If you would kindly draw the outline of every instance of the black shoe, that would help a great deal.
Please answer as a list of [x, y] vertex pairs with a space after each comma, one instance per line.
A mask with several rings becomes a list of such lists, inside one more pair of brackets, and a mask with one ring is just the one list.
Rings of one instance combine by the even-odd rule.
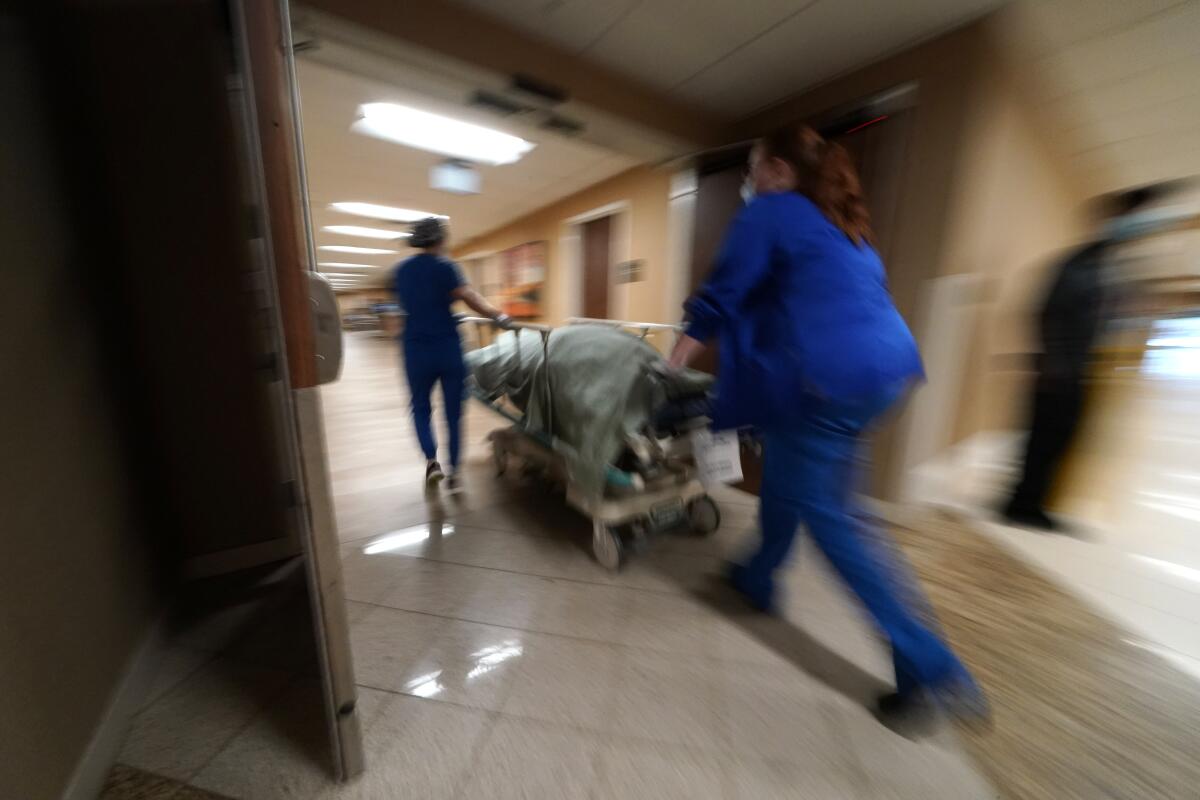
[[1001, 510], [1005, 520], [1013, 525], [1047, 531], [1055, 531], [1059, 529], [1059, 525], [1040, 508], [1029, 509], [1014, 507], [1010, 505]]
[[432, 488], [436, 487], [445, 477], [444, 472], [436, 460], [432, 460], [427, 463], [426, 480], [427, 487]]
[[461, 479], [458, 473], [452, 472], [448, 477], [447, 475], [446, 484], [447, 492], [452, 495], [456, 495], [461, 493], [463, 489]]
[[918, 690], [905, 693], [896, 692], [884, 695], [877, 699], [875, 712], [877, 719], [890, 730], [904, 736], [917, 736], [927, 733], [933, 728], [936, 717], [934, 704], [926, 692]]
[[895, 731], [906, 734], [927, 732], [939, 717], [939, 712], [961, 724], [989, 730], [991, 723], [991, 707], [982, 690], [969, 676], [963, 678], [951, 680], [933, 689], [918, 689], [904, 693], [896, 692], [881, 696], [876, 702], [876, 715], [883, 724]]

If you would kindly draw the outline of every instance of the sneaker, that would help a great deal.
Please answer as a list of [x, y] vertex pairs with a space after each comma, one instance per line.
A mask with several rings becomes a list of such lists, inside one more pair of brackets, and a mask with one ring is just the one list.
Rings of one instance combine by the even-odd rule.
[[431, 460], [427, 463], [426, 480], [426, 485], [431, 488], [436, 486], [445, 478], [445, 474], [436, 460]]
[[454, 495], [460, 494], [463, 490], [462, 482], [460, 477], [457, 472], [452, 472], [447, 478], [446, 483], [448, 493]]

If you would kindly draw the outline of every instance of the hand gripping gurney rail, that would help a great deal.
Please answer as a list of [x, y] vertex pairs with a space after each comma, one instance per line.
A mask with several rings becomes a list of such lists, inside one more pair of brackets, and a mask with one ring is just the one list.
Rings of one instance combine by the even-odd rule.
[[565, 485], [567, 502], [593, 520], [593, 554], [603, 566], [615, 570], [627, 554], [644, 544], [652, 532], [688, 525], [699, 533], [712, 533], [720, 524], [720, 511], [697, 478], [691, 447], [691, 432], [707, 425], [707, 393], [712, 377], [693, 371], [664, 371], [660, 355], [644, 340], [653, 333], [678, 334], [677, 326], [574, 318], [561, 328], [519, 323], [484, 345], [484, 332], [491, 329], [491, 320], [467, 317], [461, 321], [474, 326], [478, 348], [466, 353], [472, 396], [514, 424], [490, 435], [497, 472], [503, 474], [514, 455], [532, 472]]

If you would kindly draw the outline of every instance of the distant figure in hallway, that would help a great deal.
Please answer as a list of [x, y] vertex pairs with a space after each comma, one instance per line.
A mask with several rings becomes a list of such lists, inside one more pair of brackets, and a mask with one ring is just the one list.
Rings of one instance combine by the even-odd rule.
[[1060, 262], [1037, 316], [1037, 334], [1040, 347], [1029, 411], [1029, 429], [1020, 476], [1001, 512], [1012, 524], [1046, 530], [1058, 527], [1043, 506], [1079, 427], [1086, 397], [1086, 380], [1092, 352], [1112, 302], [1110, 267], [1115, 247], [1130, 238], [1147, 233], [1166, 221], [1153, 214], [1134, 213], [1163, 194], [1163, 186], [1149, 186], [1098, 199], [1096, 206], [1100, 223], [1098, 235]]
[[730, 569], [729, 582], [754, 606], [767, 612], [779, 607], [777, 573], [790, 554], [798, 528], [803, 525], [833, 567], [855, 593], [892, 646], [897, 691], [879, 699], [881, 713], [906, 716], [934, 699], [960, 712], [986, 714], [986, 702], [971, 676], [920, 610], [926, 605], [900, 556], [857, 510], [854, 493], [857, 463], [865, 434], [924, 374], [916, 343], [893, 303], [873, 235], [859, 179], [847, 151], [806, 126], [790, 124], [758, 142], [752, 150], [745, 194], [751, 198], [731, 225], [711, 276], [686, 306], [690, 322], [669, 360], [674, 367], [685, 366], [713, 337], [720, 341], [720, 367], [712, 417], [716, 429], [753, 425], [764, 433], [764, 457], [760, 509], [761, 540], [755, 553]]
[[467, 283], [457, 265], [445, 256], [448, 233], [441, 219], [430, 217], [413, 224], [409, 245], [422, 251], [399, 264], [395, 274], [394, 290], [401, 308], [407, 313], [402, 335], [404, 366], [410, 390], [413, 419], [420, 445], [427, 461], [426, 480], [428, 488], [436, 487], [446, 476], [437, 458], [437, 443], [432, 427], [431, 394], [436, 383], [441, 385], [449, 437], [448, 445], [450, 470], [448, 489], [455, 493], [462, 487], [459, 474], [463, 393], [466, 376], [456, 318], [452, 310], [453, 303], [460, 300], [478, 313], [505, 326], [510, 318], [489, 303]]

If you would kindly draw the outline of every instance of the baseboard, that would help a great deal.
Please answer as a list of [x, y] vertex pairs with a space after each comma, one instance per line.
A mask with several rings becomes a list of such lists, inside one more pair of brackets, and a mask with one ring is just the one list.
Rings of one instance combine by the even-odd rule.
[[110, 769], [119, 754], [133, 717], [137, 713], [150, 690], [161, 663], [167, 639], [167, 614], [165, 609], [156, 619], [129, 660], [120, 681], [117, 685], [82, 757], [76, 766], [66, 790], [62, 796], [63, 800], [94, 800], [100, 794]]

